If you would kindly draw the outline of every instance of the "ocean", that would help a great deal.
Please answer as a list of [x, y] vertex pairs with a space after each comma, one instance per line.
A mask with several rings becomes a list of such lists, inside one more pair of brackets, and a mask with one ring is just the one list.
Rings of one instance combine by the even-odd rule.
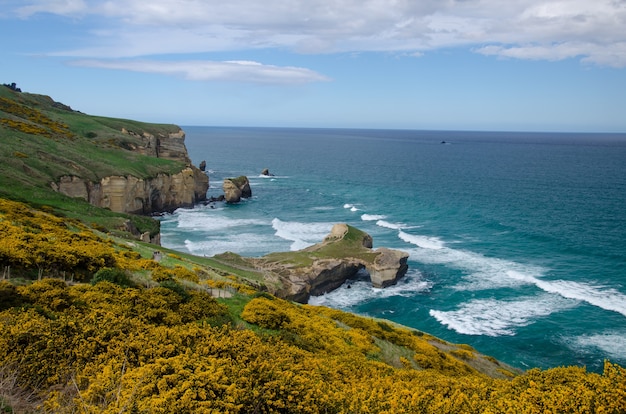
[[[599, 373], [606, 359], [626, 366], [626, 134], [589, 134], [273, 128], [185, 127], [187, 148], [195, 165], [205, 159], [210, 180], [209, 196], [219, 196], [224, 178], [247, 175], [254, 196], [234, 206], [217, 203], [179, 210], [160, 218], [163, 246], [206, 257], [227, 251], [255, 257], [277, 251], [297, 250], [321, 241], [335, 223], [348, 223], [372, 235], [375, 246], [404, 250], [409, 253], [409, 271], [399, 283], [385, 289], [375, 289], [365, 280], [351, 281], [334, 291], [311, 299], [309, 303], [390, 320], [456, 343], [463, 343], [521, 369], [577, 365]], [[273, 176], [260, 176], [265, 167]]]

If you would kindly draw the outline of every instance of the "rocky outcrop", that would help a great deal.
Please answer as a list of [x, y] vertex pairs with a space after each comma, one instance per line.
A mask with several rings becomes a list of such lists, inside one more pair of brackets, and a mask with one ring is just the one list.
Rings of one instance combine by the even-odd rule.
[[324, 294], [337, 288], [348, 280], [356, 278], [360, 272], [366, 272], [369, 276], [373, 286], [383, 288], [393, 284], [407, 272], [408, 253], [386, 248], [372, 249], [372, 239], [370, 235], [346, 224], [336, 224], [323, 242], [296, 252], [276, 253], [259, 258], [245, 258], [255, 270], [261, 269], [269, 290], [277, 296], [302, 303], [306, 303], [310, 297]]
[[96, 182], [77, 176], [61, 176], [58, 182], [52, 184], [52, 188], [68, 196], [81, 198], [98, 207], [107, 208], [115, 212], [139, 214], [151, 214], [159, 212], [172, 211], [180, 207], [190, 207], [199, 202], [206, 200], [206, 194], [209, 184], [208, 176], [198, 168], [191, 164], [184, 142], [185, 134], [181, 129], [176, 132], [154, 134], [147, 132], [138, 133], [122, 128], [122, 133], [133, 136], [144, 145], [134, 146], [130, 150], [149, 156], [184, 162], [187, 166], [182, 168], [180, 172], [173, 174], [162, 173], [150, 178], [140, 178], [130, 175], [116, 175], [103, 177]]
[[184, 142], [185, 138], [185, 134], [182, 129], [175, 132], [154, 134], [149, 132], [143, 131], [140, 133], [122, 127], [121, 133], [140, 139], [141, 144], [133, 148], [133, 151], [149, 156], [185, 162], [186, 164], [190, 164], [190, 159]]
[[241, 177], [224, 179], [223, 184], [223, 189], [226, 203], [237, 203], [241, 201], [241, 198], [250, 198], [252, 194], [248, 178], [245, 176], [239, 176]]
[[79, 197], [98, 207], [107, 208], [113, 211], [137, 214], [149, 214], [166, 211], [172, 211], [180, 207], [191, 207], [195, 204], [206, 199], [206, 192], [208, 188], [208, 177], [197, 168], [190, 166], [175, 174], [159, 174], [155, 177], [147, 179], [142, 179], [132, 176], [111, 176], [105, 177], [96, 183], [73, 176], [67, 176], [61, 177], [58, 184], [52, 185], [56, 190], [71, 197]]
[[408, 257], [407, 253], [382, 247], [376, 250], [377, 254], [376, 258], [367, 268], [370, 275], [371, 282], [374, 287], [383, 288], [392, 285], [396, 283], [400, 275], [404, 275], [408, 269], [407, 261]]
[[275, 175], [271, 173], [270, 173], [268, 168], [264, 168], [261, 172], [261, 175], [264, 176], [271, 177]]

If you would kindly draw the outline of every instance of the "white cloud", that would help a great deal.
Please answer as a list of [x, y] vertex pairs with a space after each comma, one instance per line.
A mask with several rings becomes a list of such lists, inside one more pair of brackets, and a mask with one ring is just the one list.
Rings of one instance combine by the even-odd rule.
[[73, 16], [87, 14], [105, 19], [99, 29], [91, 33], [98, 47], [64, 52], [70, 55], [122, 57], [145, 56], [152, 54], [201, 52], [271, 48], [280, 48], [305, 53], [326, 53], [372, 51], [398, 51], [418, 54], [440, 48], [469, 47], [480, 53], [522, 59], [542, 59], [555, 60], [577, 57], [585, 62], [620, 67], [626, 66], [623, 45], [626, 41], [626, 0], [520, 0], [509, 2], [498, 0], [273, 0], [149, 0], [28, 0], [16, 10], [22, 16], [45, 12]]
[[80, 60], [72, 62], [72, 65], [78, 66], [121, 70], [179, 76], [196, 81], [223, 81], [248, 82], [262, 84], [299, 84], [331, 80], [307, 68], [273, 66], [251, 61], [180, 61], [116, 60]]
[[47, 0], [45, 1], [37, 1], [27, 2], [24, 6], [24, 2], [20, 2], [18, 6], [15, 6], [15, 13], [23, 19], [38, 13], [48, 13], [62, 15], [69, 15], [81, 13], [87, 11], [87, 6], [83, 0]]

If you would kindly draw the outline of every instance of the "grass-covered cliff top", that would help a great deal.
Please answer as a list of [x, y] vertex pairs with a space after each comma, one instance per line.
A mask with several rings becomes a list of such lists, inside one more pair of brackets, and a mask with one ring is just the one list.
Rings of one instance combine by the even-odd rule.
[[[93, 208], [87, 202], [69, 198], [53, 191], [51, 184], [66, 175], [76, 176], [95, 182], [109, 175], [131, 175], [142, 178], [153, 176], [161, 172], [172, 173], [180, 171], [184, 166], [183, 162], [143, 155], [133, 150], [144, 145], [141, 137], [145, 132], [157, 136], [165, 136], [179, 131], [179, 127], [172, 125], [151, 124], [128, 120], [93, 116], [79, 112], [46, 96], [16, 91], [0, 85], [0, 197], [23, 201], [31, 204], [48, 206], [61, 213], [113, 228], [130, 217]], [[131, 218], [140, 229], [153, 231], [155, 223], [139, 218]]]

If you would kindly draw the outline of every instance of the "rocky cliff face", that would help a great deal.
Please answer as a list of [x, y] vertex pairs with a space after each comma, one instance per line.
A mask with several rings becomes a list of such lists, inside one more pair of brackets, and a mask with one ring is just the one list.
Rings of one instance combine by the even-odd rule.
[[197, 168], [191, 165], [184, 142], [184, 134], [182, 130], [165, 137], [156, 137], [147, 133], [143, 134], [147, 146], [135, 150], [147, 155], [186, 162], [187, 167], [175, 174], [159, 174], [154, 177], [143, 179], [132, 176], [108, 176], [103, 178], [98, 182], [93, 182], [77, 176], [62, 176], [58, 183], [53, 183], [52, 187], [56, 190], [71, 197], [79, 197], [98, 207], [107, 208], [113, 211], [137, 214], [148, 214], [166, 211], [172, 211], [180, 207], [191, 207], [196, 203], [206, 199], [206, 194], [209, 184], [208, 176]]
[[166, 134], [159, 134], [155, 135], [148, 132], [137, 133], [123, 128], [122, 133], [139, 138], [143, 144], [134, 148], [133, 150], [142, 154], [157, 158], [161, 158], [182, 161], [190, 165], [190, 159], [184, 142], [185, 138], [185, 134], [183, 130], [165, 135]]

